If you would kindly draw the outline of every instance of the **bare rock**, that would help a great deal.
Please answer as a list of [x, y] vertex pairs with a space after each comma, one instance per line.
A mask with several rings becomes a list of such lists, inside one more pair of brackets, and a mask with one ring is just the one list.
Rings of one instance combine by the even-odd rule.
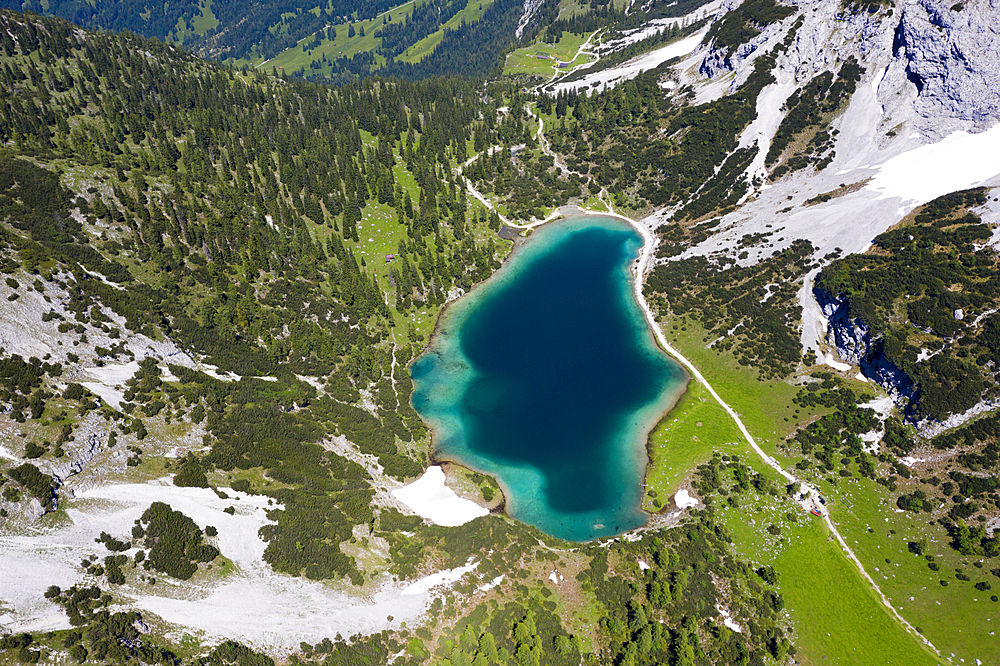
[[[920, 118], [919, 129], [927, 136], [942, 137], [957, 129], [980, 131], [988, 128], [1000, 115], [1000, 31], [1000, 0], [909, 0], [903, 6], [902, 16], [896, 35], [896, 55], [905, 59], [907, 76], [917, 86], [918, 95], [913, 107]], [[941, 124], [942, 118], [961, 122]]]

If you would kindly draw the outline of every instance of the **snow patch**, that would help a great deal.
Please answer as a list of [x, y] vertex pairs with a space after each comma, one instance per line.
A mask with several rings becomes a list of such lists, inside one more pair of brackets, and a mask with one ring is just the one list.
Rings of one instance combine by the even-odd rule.
[[851, 370], [852, 366], [849, 364], [838, 361], [831, 355], [823, 355], [823, 364], [827, 365], [842, 372], [847, 372]]
[[121, 404], [124, 400], [124, 392], [116, 388], [97, 382], [80, 382], [81, 385], [102, 399], [108, 405], [116, 410], [120, 410]]
[[445, 485], [445, 475], [441, 466], [431, 465], [419, 479], [405, 486], [393, 490], [391, 494], [415, 513], [438, 525], [450, 527], [460, 526], [477, 518], [488, 514], [489, 510], [471, 501], [458, 497], [452, 489]]
[[496, 587], [503, 581], [505, 576], [502, 574], [495, 578], [489, 583], [483, 585], [477, 588], [477, 592], [483, 592], [488, 591]]
[[863, 450], [867, 453], [874, 455], [877, 455], [879, 451], [881, 441], [884, 433], [880, 431], [871, 431], [859, 435], [859, 439], [863, 442]]
[[923, 204], [947, 193], [972, 187], [1000, 173], [1000, 162], [995, 158], [1000, 152], [1000, 123], [985, 132], [973, 134], [962, 131], [955, 132], [937, 143], [921, 146], [891, 158], [879, 167], [879, 171], [865, 188], [881, 192], [880, 199], [898, 197], [912, 207]]
[[886, 66], [877, 77], [872, 80], [871, 83], [872, 91], [877, 95], [879, 86], [884, 79], [889, 69], [889, 65]]
[[133, 361], [127, 364], [109, 364], [102, 367], [96, 367], [84, 368], [84, 372], [88, 374], [103, 385], [110, 386], [118, 386], [123, 385], [131, 379], [139, 369], [139, 362]]
[[861, 408], [868, 408], [873, 410], [883, 420], [887, 418], [891, 415], [892, 410], [895, 406], [893, 399], [889, 396], [882, 396], [857, 405]]
[[742, 633], [742, 627], [731, 618], [729, 611], [720, 605], [717, 605], [716, 608], [723, 620], [723, 624], [730, 629], [738, 633]]
[[[270, 522], [265, 516], [267, 509], [282, 509], [281, 505], [268, 505], [266, 497], [239, 493], [228, 488], [224, 490], [230, 499], [220, 499], [211, 488], [175, 487], [170, 476], [151, 483], [100, 486], [75, 493], [77, 500], [102, 500], [105, 505], [115, 507], [123, 525], [130, 525], [153, 502], [160, 501], [185, 514], [202, 527], [212, 525], [218, 529], [217, 543], [221, 552], [243, 569], [262, 562], [266, 543], [257, 535], [260, 528]], [[223, 510], [232, 506], [236, 512], [231, 515]]]
[[654, 69], [670, 59], [688, 54], [695, 50], [705, 35], [705, 31], [701, 31], [696, 34], [672, 43], [641, 56], [621, 65], [585, 75], [582, 79], [570, 82], [556, 84], [551, 91], [555, 94], [571, 90], [577, 91], [588, 88], [601, 92], [622, 82], [637, 77], [640, 72]]
[[649, 570], [651, 568], [649, 564], [642, 560], [639, 560], [638, 563], [640, 570], [645, 571], [645, 570]]
[[439, 572], [425, 577], [408, 586], [401, 591], [402, 595], [407, 596], [420, 595], [428, 592], [434, 588], [443, 585], [449, 585], [457, 581], [465, 575], [476, 569], [478, 565], [477, 561], [470, 560], [465, 566]]
[[674, 501], [678, 508], [682, 509], [694, 507], [698, 505], [698, 499], [690, 494], [687, 490], [682, 488], [675, 493]]
[[239, 381], [242, 377], [232, 372], [220, 373], [218, 371], [218, 367], [210, 364], [198, 364], [195, 369], [216, 379], [225, 382]]
[[[325, 380], [323, 378], [301, 375], [296, 374], [295, 376], [300, 380], [309, 384], [319, 391], [322, 391], [325, 385]], [[268, 380], [276, 381], [276, 378], [269, 378]], [[259, 379], [265, 379], [264, 377]]]

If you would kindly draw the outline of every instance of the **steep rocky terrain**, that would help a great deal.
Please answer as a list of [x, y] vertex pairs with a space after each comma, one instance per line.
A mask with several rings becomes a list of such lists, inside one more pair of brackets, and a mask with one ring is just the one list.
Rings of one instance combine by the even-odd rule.
[[[500, 663], [876, 663], [900, 654], [907, 664], [1000, 659], [990, 632], [1000, 556], [999, 284], [1000, 112], [1000, 14], [991, 2], [873, 1], [592, 3], [591, 7], [530, 1], [504, 4], [504, 38], [525, 40], [524, 68], [481, 80], [369, 81], [333, 88], [263, 71], [224, 68], [157, 42], [4, 11], [0, 22], [0, 571], [15, 572], [0, 583], [1, 659], [218, 663]], [[443, 307], [497, 270], [519, 233], [556, 216], [563, 203], [614, 210], [644, 226], [653, 259], [642, 290], [662, 333], [705, 374], [649, 437], [645, 528], [618, 540], [584, 545], [561, 543], [504, 516], [496, 482], [458, 466], [424, 476], [434, 443], [410, 405], [409, 363], [423, 348]], [[810, 580], [837, 580], [830, 604]], [[543, 45], [573, 57], [565, 62], [541, 53]]]

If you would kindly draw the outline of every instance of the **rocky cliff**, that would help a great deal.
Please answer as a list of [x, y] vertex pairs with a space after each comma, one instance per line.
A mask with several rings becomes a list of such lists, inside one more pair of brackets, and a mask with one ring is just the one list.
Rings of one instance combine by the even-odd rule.
[[1000, 35], [1000, 3], [996, 0], [909, 0], [903, 6], [894, 46], [896, 57], [904, 60], [908, 78], [916, 85], [919, 92], [913, 107], [919, 117], [918, 127], [927, 136], [942, 137], [957, 129], [979, 131], [991, 126], [1000, 113]]
[[[801, 15], [802, 23], [779, 68], [794, 71], [794, 81], [802, 82], [853, 54], [875, 75], [874, 87], [877, 92], [883, 80], [887, 84], [879, 97], [885, 111], [892, 114], [902, 87], [908, 82], [917, 89], [912, 104], [916, 128], [927, 138], [939, 139], [956, 130], [983, 131], [1000, 117], [1000, 24], [1000, 0], [970, 0], [962, 3], [949, 0], [908, 0], [893, 9], [885, 8], [874, 14], [847, 9], [837, 0], [808, 0], [791, 3], [804, 11], [780, 22], [763, 27], [761, 34], [732, 50], [711, 47], [705, 51], [698, 72], [709, 79], [735, 72], [737, 81], [760, 48], [780, 39]], [[718, 21], [743, 4], [737, 0], [725, 0], [714, 19]]]
[[840, 299], [816, 286], [813, 292], [827, 320], [827, 343], [837, 351], [838, 356], [844, 360], [860, 367], [865, 377], [881, 386], [906, 412], [912, 412], [912, 408], [919, 399], [919, 390], [907, 374], [886, 357], [880, 334], [871, 330], [864, 322], [851, 316], [849, 301]]

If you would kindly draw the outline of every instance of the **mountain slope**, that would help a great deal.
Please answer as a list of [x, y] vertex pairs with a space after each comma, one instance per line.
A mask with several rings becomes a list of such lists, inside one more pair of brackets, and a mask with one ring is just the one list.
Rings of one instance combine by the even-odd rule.
[[[2, 379], [3, 563], [13, 571], [11, 625], [30, 633], [0, 643], [26, 661], [42, 654], [226, 662], [254, 657], [233, 638], [275, 656], [330, 663], [431, 662], [643, 663], [940, 662], [939, 653], [987, 663], [1000, 658], [989, 632], [996, 601], [998, 493], [992, 351], [998, 182], [991, 33], [998, 27], [985, 5], [780, 3], [724, 3], [703, 19], [699, 2], [585, 9], [565, 2], [561, 19], [545, 4], [528, 43], [569, 44], [597, 65], [544, 80], [527, 71], [493, 80], [366, 81], [335, 89], [261, 72], [227, 70], [160, 43], [13, 13], [0, 14], [3, 255]], [[656, 236], [655, 261], [643, 289], [666, 338], [692, 360], [733, 411], [722, 408], [698, 380], [649, 438], [645, 504], [650, 527], [599, 546], [558, 543], [497, 513], [454, 528], [430, 525], [391, 493], [424, 470], [433, 444], [411, 407], [407, 363], [420, 351], [442, 307], [496, 270], [515, 239], [567, 202], [625, 212]], [[448, 484], [482, 506], [497, 507], [497, 486], [481, 475], [447, 466]], [[458, 31], [474, 47], [507, 32]], [[137, 646], [139, 619], [111, 608], [138, 609], [151, 632]], [[186, 628], [203, 632], [205, 647], [176, 636]], [[497, 2], [509, 24], [526, 8]], [[52, 567], [50, 580], [32, 568], [39, 556]], [[744, 443], [732, 412], [760, 448]], [[814, 501], [793, 479], [824, 491]], [[424, 59], [427, 75], [449, 58]]]

